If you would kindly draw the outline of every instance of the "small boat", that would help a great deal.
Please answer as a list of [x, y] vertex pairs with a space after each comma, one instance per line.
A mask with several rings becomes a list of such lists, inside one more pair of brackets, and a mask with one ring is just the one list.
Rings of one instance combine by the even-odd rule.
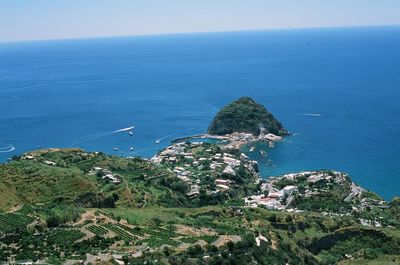
[[251, 146], [251, 149], [250, 147], [249, 152], [253, 152], [255, 150], [255, 146]]
[[267, 155], [267, 154], [264, 150], [260, 150], [260, 154], [264, 157], [268, 156]]
[[134, 147], [130, 147], [130, 151], [133, 151], [134, 149]]
[[274, 147], [274, 142], [272, 141], [269, 142], [269, 147], [272, 148]]
[[119, 149], [115, 147], [113, 149], [114, 151], [118, 151]]
[[132, 136], [133, 136], [133, 132], [131, 131], [129, 131], [129, 135]]
[[161, 142], [159, 138], [157, 141], [156, 139], [156, 144], [161, 144], [159, 143]]

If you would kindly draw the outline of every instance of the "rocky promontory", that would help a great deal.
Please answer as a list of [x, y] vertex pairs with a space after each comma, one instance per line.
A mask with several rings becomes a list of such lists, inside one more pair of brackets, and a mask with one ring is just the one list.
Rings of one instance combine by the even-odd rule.
[[269, 134], [269, 133], [280, 136], [288, 135], [288, 131], [283, 126], [263, 105], [258, 103], [249, 97], [241, 97], [221, 109], [216, 115], [208, 129], [208, 133], [212, 135], [224, 135], [236, 132], [250, 133], [257, 137], [261, 133]]

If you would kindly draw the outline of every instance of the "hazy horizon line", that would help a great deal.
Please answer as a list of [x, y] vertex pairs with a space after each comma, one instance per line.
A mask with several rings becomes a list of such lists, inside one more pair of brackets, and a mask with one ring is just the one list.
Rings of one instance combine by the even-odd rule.
[[172, 32], [159, 33], [139, 34], [115, 35], [104, 35], [81, 37], [76, 37], [54, 38], [33, 39], [15, 40], [0, 40], [0, 44], [11, 43], [35, 42], [50, 41], [56, 41], [79, 40], [102, 39], [116, 38], [139, 37], [164, 36], [183, 35], [202, 34], [225, 33], [255, 32], [267, 31], [292, 30], [306, 30], [329, 29], [342, 29], [359, 28], [382, 27], [399, 27], [400, 24], [372, 24], [370, 25], [363, 25], [329, 26], [301, 27], [291, 27], [293, 26], [285, 27], [269, 28], [251, 29], [229, 30], [202, 31]]

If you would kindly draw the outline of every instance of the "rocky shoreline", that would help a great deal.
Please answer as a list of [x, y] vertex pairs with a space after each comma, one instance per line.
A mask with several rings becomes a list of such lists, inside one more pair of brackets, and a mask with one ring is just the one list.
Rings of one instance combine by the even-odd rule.
[[[157, 165], [168, 165], [173, 173], [186, 184], [190, 186], [190, 190], [186, 195], [193, 198], [200, 194], [201, 184], [201, 176], [194, 173], [203, 168], [203, 163], [208, 163], [209, 169], [205, 174], [216, 175], [214, 182], [216, 186], [214, 190], [208, 190], [208, 194], [229, 191], [237, 182], [226, 179], [227, 175], [238, 175], [237, 168], [242, 165], [251, 173], [254, 185], [259, 185], [259, 192], [243, 198], [244, 207], [262, 207], [272, 210], [301, 211], [297, 206], [301, 208], [308, 203], [309, 198], [316, 198], [320, 196], [337, 197], [338, 205], [351, 205], [350, 209], [345, 209], [341, 206], [331, 208], [331, 213], [338, 213], [342, 214], [349, 210], [361, 211], [369, 207], [387, 208], [387, 202], [379, 198], [371, 198], [366, 190], [354, 183], [346, 173], [326, 170], [312, 171], [294, 173], [281, 176], [274, 176], [264, 179], [260, 176], [257, 161], [252, 161], [242, 150], [243, 146], [263, 141], [273, 145], [277, 141], [281, 141], [283, 137], [262, 131], [257, 137], [250, 133], [236, 132], [224, 135], [200, 134], [174, 140], [171, 145], [167, 147], [158, 154], [151, 158], [151, 162]], [[221, 141], [220, 143], [212, 144], [201, 142], [196, 142], [196, 139], [212, 139]], [[193, 150], [204, 147], [206, 143], [206, 152], [201, 155], [192, 153]], [[217, 146], [219, 151], [214, 150], [208, 146]], [[237, 153], [236, 157], [230, 153]], [[225, 177], [219, 177], [225, 173]]]
[[213, 139], [222, 141], [227, 148], [234, 148], [239, 149], [245, 145], [257, 142], [262, 142], [262, 141], [270, 143], [282, 140], [283, 138], [282, 136], [278, 136], [271, 133], [262, 133], [258, 136], [254, 136], [254, 135], [250, 133], [238, 132], [232, 132], [234, 133], [223, 135], [215, 135], [206, 133], [202, 134], [193, 135], [191, 136], [174, 139], [171, 143], [176, 143], [195, 140], [198, 139]]

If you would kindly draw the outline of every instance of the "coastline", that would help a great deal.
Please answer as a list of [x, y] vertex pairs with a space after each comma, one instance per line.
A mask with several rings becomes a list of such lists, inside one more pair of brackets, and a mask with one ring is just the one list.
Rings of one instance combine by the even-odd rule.
[[227, 139], [227, 137], [215, 135], [207, 134], [209, 133], [205, 133], [203, 134], [197, 134], [195, 135], [178, 138], [175, 139], [171, 141], [172, 145], [174, 143], [182, 142], [195, 139], [203, 139], [208, 138], [212, 139], [223, 140]]
[[281, 141], [283, 138], [282, 136], [278, 136], [271, 133], [265, 134], [261, 132], [259, 136], [255, 136], [250, 133], [236, 132], [232, 132], [234, 133], [223, 135], [215, 135], [206, 133], [189, 136], [175, 139], [171, 142], [172, 144], [198, 139], [212, 139], [226, 141], [225, 148], [232, 149], [241, 149], [245, 145], [252, 144], [258, 142], [266, 142], [272, 145], [277, 141]]

